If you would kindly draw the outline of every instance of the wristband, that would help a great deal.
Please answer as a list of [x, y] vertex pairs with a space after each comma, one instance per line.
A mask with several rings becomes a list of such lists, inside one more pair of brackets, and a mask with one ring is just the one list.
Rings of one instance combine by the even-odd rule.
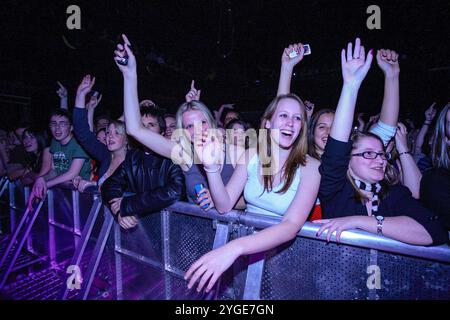
[[399, 157], [405, 154], [411, 154], [411, 152], [410, 151], [406, 151], [406, 152], [399, 153]]
[[217, 169], [211, 170], [209, 170], [204, 167], [204, 171], [208, 173], [215, 173], [219, 171], [220, 171], [221, 167], [221, 165], [218, 165]]

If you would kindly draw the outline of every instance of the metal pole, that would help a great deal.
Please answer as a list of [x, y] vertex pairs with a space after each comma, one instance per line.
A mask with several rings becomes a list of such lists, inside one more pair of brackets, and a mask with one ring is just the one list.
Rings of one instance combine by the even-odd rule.
[[48, 248], [50, 262], [50, 266], [53, 268], [57, 268], [56, 255], [56, 250], [55, 231], [55, 227], [53, 224], [55, 215], [54, 208], [54, 195], [52, 190], [48, 190], [47, 198], [48, 216], [49, 239]]
[[72, 193], [72, 198], [73, 218], [73, 229], [74, 243], [75, 247], [77, 247], [79, 243], [80, 238], [79, 236], [81, 232], [80, 229], [80, 220], [79, 199], [79, 194], [78, 190], [73, 190]]
[[[76, 249], [71, 261], [70, 266], [80, 266], [81, 261], [90, 238], [94, 226], [98, 216], [98, 214], [102, 205], [101, 203], [101, 199], [98, 197], [94, 199], [94, 202], [91, 208], [90, 213], [87, 220], [79, 243], [76, 247]], [[64, 289], [60, 299], [65, 300], [68, 298], [69, 289], [66, 284], [68, 276], [66, 278], [64, 284]]]
[[105, 207], [104, 221], [98, 238], [86, 271], [86, 276], [84, 279], [80, 294], [79, 299], [86, 300], [88, 296], [94, 277], [96, 273], [106, 245], [114, 220], [109, 210]]
[[[26, 228], [25, 233], [21, 239], [19, 245], [15, 249], [15, 253], [7, 268], [3, 278], [0, 283], [0, 288], [2, 288], [6, 282], [9, 275], [21, 251], [37, 217], [44, 201], [45, 200], [41, 200], [31, 219]], [[24, 214], [24, 216], [21, 222], [27, 220], [28, 209]], [[15, 241], [14, 237], [7, 248], [11, 249], [12, 245]], [[4, 260], [2, 258], [2, 264], [6, 259], [9, 252], [5, 252]], [[16, 230], [20, 231], [22, 225]]]
[[15, 204], [15, 184], [13, 183], [7, 182], [7, 185], [9, 185], [9, 195], [10, 215], [10, 223], [11, 233], [13, 233], [16, 228], [16, 214], [15, 209], [16, 211]]
[[122, 268], [121, 249], [121, 234], [120, 225], [116, 223], [115, 225], [114, 223], [114, 243], [115, 251], [114, 249], [115, 260], [116, 282], [116, 292], [117, 300], [123, 300], [123, 285]]

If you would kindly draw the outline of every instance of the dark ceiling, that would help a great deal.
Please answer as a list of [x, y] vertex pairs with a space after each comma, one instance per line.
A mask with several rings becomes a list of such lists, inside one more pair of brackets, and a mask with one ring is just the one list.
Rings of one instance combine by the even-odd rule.
[[[338, 99], [341, 82], [339, 53], [348, 41], [359, 35], [369, 48], [393, 48], [401, 53], [402, 112], [420, 111], [435, 99], [441, 102], [448, 101], [450, 73], [449, 1], [317, 1], [230, 1], [222, 0], [200, 1], [105, 1], [57, 1], [47, 4], [43, 1], [2, 1], [1, 15], [2, 31], [1, 36], [0, 65], [2, 72], [0, 83], [0, 93], [29, 96], [34, 116], [38, 118], [58, 104], [55, 93], [57, 79], [67, 85], [72, 97], [78, 82], [86, 72], [97, 76], [97, 89], [105, 94], [101, 109], [120, 114], [122, 87], [120, 75], [112, 60], [114, 46], [120, 33], [127, 33], [137, 51], [140, 79], [140, 98], [149, 98], [173, 110], [182, 101], [191, 79], [195, 79], [203, 94], [203, 100], [212, 107], [225, 103], [234, 102], [241, 106], [242, 110], [262, 110], [275, 94], [281, 53], [284, 47], [290, 43], [300, 41], [310, 43], [313, 54], [305, 58], [297, 68], [292, 90], [322, 107], [334, 107]], [[381, 73], [374, 64], [360, 96], [359, 109], [375, 112], [381, 103], [383, 83]], [[67, 30], [66, 25], [66, 7], [76, 3], [81, 9], [81, 30]], [[377, 4], [381, 9], [381, 30], [367, 30], [367, 6]]]

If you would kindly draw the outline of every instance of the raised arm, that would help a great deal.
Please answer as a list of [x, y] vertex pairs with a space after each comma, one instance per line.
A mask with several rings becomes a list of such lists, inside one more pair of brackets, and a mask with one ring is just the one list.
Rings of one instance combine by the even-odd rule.
[[411, 150], [408, 149], [407, 134], [407, 130], [404, 124], [399, 123], [395, 138], [397, 151], [399, 152], [402, 172], [402, 181], [403, 185], [407, 187], [411, 191], [413, 198], [420, 199], [420, 182], [422, 175], [411, 153]]
[[[124, 113], [127, 131], [128, 133], [141, 143], [153, 151], [165, 157], [170, 158], [172, 150], [176, 143], [165, 138], [161, 135], [150, 130], [144, 127], [141, 121], [139, 106], [137, 84], [137, 76], [136, 59], [133, 53], [130, 49], [131, 45], [127, 37], [123, 34], [124, 45], [118, 43], [114, 59], [120, 71], [122, 72], [124, 81]], [[126, 65], [118, 63], [124, 59], [128, 60]]]
[[68, 94], [67, 89], [60, 83], [62, 82], [57, 81], [57, 83], [59, 87], [57, 91], [58, 92], [56, 92], [60, 99], [60, 108], [63, 109], [68, 110]]
[[[303, 59], [304, 53], [304, 49], [302, 43], [292, 44], [288, 47], [284, 49], [281, 60], [281, 66], [279, 82], [277, 93], [277, 97], [279, 95], [290, 93], [290, 89], [293, 70], [295, 66]], [[289, 56], [292, 52], [296, 52], [298, 55], [292, 58]]]
[[330, 136], [339, 141], [348, 142], [352, 128], [354, 113], [358, 92], [361, 84], [369, 71], [373, 58], [372, 49], [368, 54], [366, 59], [364, 46], [362, 46], [359, 37], [355, 41], [354, 50], [352, 43], [348, 43], [347, 50], [343, 49], [341, 53], [341, 57], [342, 73], [344, 82], [331, 130]]
[[[92, 88], [95, 83], [95, 77], [93, 78], [89, 75], [84, 77], [77, 90], [76, 100], [73, 116], [73, 125], [75, 137], [79, 143], [92, 157], [101, 162], [110, 159], [110, 154], [106, 146], [97, 140], [96, 136], [89, 127], [88, 115], [89, 111], [84, 107], [86, 95]], [[93, 103], [89, 102], [91, 108], [93, 109]], [[100, 99], [96, 100], [97, 104]]]
[[186, 95], [185, 98], [186, 102], [190, 102], [196, 100], [194, 101], [199, 101], [200, 99], [201, 94], [201, 90], [197, 90], [195, 87], [195, 82], [196, 81], [192, 80], [191, 85], [191, 87], [189, 91]]
[[398, 55], [395, 51], [387, 49], [387, 50], [382, 49], [377, 51], [377, 62], [385, 77], [384, 92], [384, 97], [380, 117], [380, 121], [389, 126], [396, 127], [399, 113], [399, 78], [400, 70], [398, 58]]
[[87, 115], [88, 119], [89, 129], [91, 132], [95, 132], [94, 123], [94, 116], [95, 110], [102, 98], [102, 96], [101, 94], [98, 96], [91, 95], [89, 102], [86, 104], [86, 108], [88, 112]]
[[419, 132], [415, 142], [415, 147], [414, 154], [418, 154], [422, 153], [422, 148], [425, 138], [425, 137], [434, 118], [436, 114], [436, 109], [433, 107], [437, 104], [434, 102], [425, 112], [425, 120]]

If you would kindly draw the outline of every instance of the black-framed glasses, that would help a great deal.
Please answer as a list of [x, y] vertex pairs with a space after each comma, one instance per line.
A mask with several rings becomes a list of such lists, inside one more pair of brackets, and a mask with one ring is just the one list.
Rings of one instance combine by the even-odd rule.
[[362, 157], [365, 159], [371, 159], [371, 160], [375, 159], [379, 156], [384, 160], [389, 160], [391, 159], [391, 155], [390, 153], [382, 152], [368, 151], [367, 151], [360, 153], [352, 154], [352, 156], [357, 156]]

